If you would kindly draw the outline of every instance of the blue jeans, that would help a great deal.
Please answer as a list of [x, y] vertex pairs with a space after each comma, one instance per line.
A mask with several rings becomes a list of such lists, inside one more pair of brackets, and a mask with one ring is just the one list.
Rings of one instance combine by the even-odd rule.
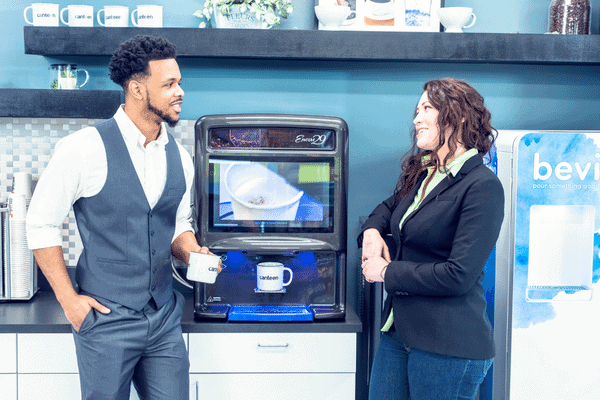
[[447, 356], [423, 351], [405, 346], [394, 332], [386, 332], [381, 335], [381, 339], [374, 358], [369, 387], [369, 400], [450, 400], [475, 399], [478, 389], [494, 359], [484, 360], [474, 360]]

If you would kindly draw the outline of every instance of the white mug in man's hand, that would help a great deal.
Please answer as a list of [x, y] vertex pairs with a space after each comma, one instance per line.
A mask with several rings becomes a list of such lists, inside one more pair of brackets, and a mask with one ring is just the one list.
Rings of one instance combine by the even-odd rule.
[[186, 276], [188, 280], [211, 284], [215, 283], [219, 267], [220, 257], [215, 255], [194, 252], [190, 252], [189, 264]]

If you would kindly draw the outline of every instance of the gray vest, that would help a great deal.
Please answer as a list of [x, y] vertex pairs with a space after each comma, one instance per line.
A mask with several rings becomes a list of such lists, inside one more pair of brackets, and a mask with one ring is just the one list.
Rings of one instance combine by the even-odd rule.
[[79, 231], [84, 247], [76, 268], [76, 280], [80, 289], [92, 295], [96, 295], [139, 311], [153, 298], [159, 307], [165, 304], [172, 295], [172, 277], [170, 247], [175, 228], [177, 210], [186, 188], [183, 168], [178, 147], [172, 135], [168, 134], [169, 141], [166, 146], [167, 176], [165, 187], [156, 205], [151, 209], [133, 165], [125, 143], [116, 122], [113, 118], [96, 125], [105, 146], [108, 171], [105, 184], [97, 195], [79, 199], [73, 206]]

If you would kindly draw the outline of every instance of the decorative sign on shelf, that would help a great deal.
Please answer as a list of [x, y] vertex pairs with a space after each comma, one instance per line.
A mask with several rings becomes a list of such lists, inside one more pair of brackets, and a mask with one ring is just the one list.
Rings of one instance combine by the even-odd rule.
[[379, 31], [407, 31], [440, 32], [440, 22], [437, 15], [438, 8], [443, 7], [444, 0], [315, 0], [315, 6], [326, 7], [335, 13], [335, 6], [346, 6], [350, 8], [351, 12], [339, 26], [332, 28], [319, 21], [319, 29], [352, 30]]

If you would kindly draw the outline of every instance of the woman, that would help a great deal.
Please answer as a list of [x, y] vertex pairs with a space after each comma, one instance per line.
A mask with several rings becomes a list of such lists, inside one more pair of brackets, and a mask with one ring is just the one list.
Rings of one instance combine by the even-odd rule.
[[[491, 325], [486, 314], [486, 303], [483, 285], [484, 267], [498, 237], [503, 218], [504, 198], [502, 186], [498, 178], [483, 162], [483, 156], [491, 150], [497, 132], [490, 124], [490, 114], [481, 95], [465, 82], [453, 79], [427, 81], [416, 109], [414, 120], [413, 147], [403, 159], [402, 172], [393, 195], [376, 207], [362, 227], [358, 244], [362, 246], [363, 274], [368, 282], [383, 282], [388, 295], [385, 306], [381, 340], [374, 359], [370, 383], [369, 396], [371, 400], [409, 399], [414, 400], [437, 399], [473, 399], [493, 360], [494, 348]], [[398, 248], [392, 255], [382, 236], [391, 233]]]

